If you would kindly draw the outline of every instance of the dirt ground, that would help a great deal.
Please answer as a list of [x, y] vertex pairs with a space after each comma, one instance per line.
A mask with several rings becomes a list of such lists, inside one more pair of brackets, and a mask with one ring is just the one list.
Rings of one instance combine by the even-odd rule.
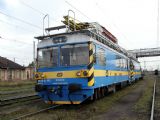
[[47, 112], [39, 114], [40, 115], [33, 116], [25, 120], [39, 120], [43, 119], [50, 120], [149, 120], [150, 114], [150, 108], [152, 96], [153, 83], [154, 77], [152, 76], [146, 76], [145, 79], [133, 84], [133, 85], [124, 88], [114, 94], [107, 95], [106, 97], [90, 103], [77, 106], [68, 106], [53, 110], [51, 110]]
[[[72, 105], [62, 106], [56, 109], [51, 110], [29, 117], [25, 118], [25, 120], [43, 120], [41, 119], [50, 120], [101, 120], [149, 120], [150, 112], [150, 108], [152, 96], [152, 92], [154, 80], [155, 76], [146, 76], [145, 79], [138, 82], [130, 86], [124, 88], [120, 90], [113, 94], [109, 94], [105, 97], [100, 99], [93, 102], [89, 102], [79, 105]], [[34, 106], [32, 103], [31, 105], [27, 105], [25, 109], [20, 105], [19, 108], [22, 108], [17, 110], [13, 108], [15, 111], [5, 115], [3, 115], [2, 119], [6, 119], [13, 118], [17, 116], [20, 116], [24, 111], [24, 114], [28, 113], [32, 111], [36, 111], [44, 107], [48, 104], [37, 104], [37, 101]]]
[[155, 96], [155, 105], [154, 116], [154, 120], [160, 120], [160, 76], [158, 76], [156, 82], [156, 89], [155, 93], [156, 91]]
[[[146, 85], [146, 80], [143, 80], [143, 83], [141, 84], [135, 89], [130, 93], [129, 94], [125, 96], [121, 99], [114, 105], [113, 105], [111, 109], [105, 113], [96, 117], [95, 119], [100, 120], [139, 120], [139, 119], [136, 112], [133, 109], [134, 106], [142, 95], [144, 91], [147, 86]], [[146, 120], [149, 118], [146, 115]]]

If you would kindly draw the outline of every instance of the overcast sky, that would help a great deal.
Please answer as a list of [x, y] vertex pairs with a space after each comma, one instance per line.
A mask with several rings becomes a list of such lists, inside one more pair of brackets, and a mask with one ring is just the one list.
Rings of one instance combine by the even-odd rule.
[[[76, 19], [82, 21], [93, 22], [97, 22], [102, 25], [118, 38], [118, 42], [123, 48], [128, 49], [151, 48], [156, 47], [160, 45], [160, 40], [157, 45], [157, 0], [0, 0], [0, 35], [3, 39], [0, 38], [0, 56], [6, 57], [17, 62], [22, 65], [28, 65], [28, 63], [32, 61], [33, 57], [33, 44], [34, 36], [42, 35], [43, 32], [42, 27], [42, 21], [45, 14], [49, 14], [50, 18], [50, 26], [61, 25], [61, 20], [63, 20], [63, 16], [67, 14], [68, 9], [73, 9], [76, 13]], [[160, 63], [156, 61], [155, 63], [151, 62], [145, 64], [150, 69], [155, 69]], [[152, 58], [143, 58], [139, 60], [142, 61], [160, 60], [160, 57], [156, 57]], [[47, 21], [46, 24], [47, 27]]]

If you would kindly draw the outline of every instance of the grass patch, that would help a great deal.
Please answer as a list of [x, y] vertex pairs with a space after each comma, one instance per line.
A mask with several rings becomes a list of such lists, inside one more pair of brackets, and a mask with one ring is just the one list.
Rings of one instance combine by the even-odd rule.
[[11, 97], [20, 96], [25, 95], [23, 94], [27, 94], [34, 93], [35, 92], [34, 88], [35, 84], [35, 81], [23, 81], [19, 82], [14, 82], [16, 83], [12, 82], [11, 83], [7, 82], [0, 82], [0, 100], [2, 99], [6, 99]]
[[0, 82], [0, 93], [4, 92], [3, 91], [7, 92], [8, 91], [16, 91], [26, 89], [30, 90], [34, 88], [34, 86], [36, 83], [36, 81], [34, 80], [27, 80], [29, 81], [25, 80], [27, 81], [13, 81], [9, 82], [5, 81], [6, 82]]
[[67, 105], [60, 108], [54, 109], [56, 110], [50, 110], [49, 112], [38, 114], [40, 115], [33, 116], [29, 118], [26, 119], [28, 120], [39, 120], [43, 119], [50, 120], [48, 119], [61, 120], [75, 120], [90, 119], [88, 120], [96, 119], [96, 116], [102, 114], [103, 114], [109, 110], [116, 102], [123, 97], [128, 94], [140, 84], [142, 84], [143, 81], [139, 81], [138, 83], [134, 84], [123, 89], [119, 91], [114, 94], [110, 94], [107, 96], [99, 100], [85, 104], [77, 105]]
[[0, 117], [0, 120], [10, 120], [19, 116], [30, 113], [35, 112], [38, 110], [40, 110], [48, 107], [50, 106], [42, 102], [34, 101], [27, 101], [25, 102], [21, 103], [23, 102], [21, 102], [13, 105], [8, 108], [3, 108], [3, 112]]
[[[118, 91], [114, 94], [110, 94], [103, 98], [99, 100], [93, 102], [85, 103], [78, 105], [68, 105], [62, 106], [53, 110], [49, 110], [48, 112], [41, 113], [37, 115], [27, 118], [24, 119], [26, 120], [44, 120], [42, 119], [48, 120], [52, 120], [50, 119], [57, 120], [80, 120], [84, 119], [85, 120], [87, 119], [92, 120], [96, 120], [98, 115], [100, 115], [104, 114], [117, 102], [122, 98], [138, 87], [139, 85], [144, 84], [144, 81], [139, 81], [137, 83], [122, 89], [123, 90]], [[8, 115], [3, 115], [2, 119], [8, 119], [16, 117], [14, 116], [19, 116], [20, 114], [24, 114], [26, 113], [35, 111], [44, 107], [45, 106], [49, 106], [45, 104], [39, 104], [35, 103], [35, 105], [29, 105], [23, 108], [17, 110]], [[149, 99], [148, 92], [151, 91], [147, 89], [149, 88], [147, 87], [141, 98], [139, 100], [135, 106], [134, 109], [140, 112], [137, 114], [142, 114], [144, 113], [144, 109], [149, 105], [147, 100], [146, 97]], [[147, 85], [151, 87], [148, 87], [151, 89], [153, 86], [152, 82], [154, 82], [155, 81], [145, 80]], [[130, 118], [123, 118], [119, 120], [130, 120]], [[148, 103], [144, 105], [141, 105], [145, 103]], [[152, 95], [152, 90], [151, 93]], [[20, 103], [19, 106], [20, 108]], [[147, 77], [146, 79], [148, 79]], [[144, 99], [143, 97], [144, 95]]]
[[1, 81], [0, 83], [0, 87], [14, 87], [26, 85], [31, 85], [36, 83], [36, 80], [20, 80], [18, 81]]
[[25, 89], [29, 89], [27, 90], [32, 89], [34, 88], [34, 84], [29, 84], [31, 85], [26, 85], [18, 86], [12, 87], [14, 86], [6, 87], [0, 87], [0, 92], [14, 91], [22, 90]]
[[146, 88], [142, 95], [138, 101], [135, 105], [133, 109], [134, 111], [138, 113], [138, 115], [139, 119], [144, 120], [146, 120], [146, 118], [149, 118], [150, 114], [152, 99], [153, 89], [155, 77], [152, 77], [152, 78], [148, 76], [147, 77], [146, 79], [145, 77], [146, 81]]
[[156, 82], [156, 86], [155, 99], [155, 107], [154, 116], [154, 120], [158, 119], [159, 117], [160, 119], [160, 78], [156, 77], [158, 78]]
[[27, 90], [25, 91], [18, 92], [16, 93], [8, 94], [0, 95], [0, 100], [13, 98], [17, 96], [21, 96], [33, 94], [37, 93], [33, 90]]

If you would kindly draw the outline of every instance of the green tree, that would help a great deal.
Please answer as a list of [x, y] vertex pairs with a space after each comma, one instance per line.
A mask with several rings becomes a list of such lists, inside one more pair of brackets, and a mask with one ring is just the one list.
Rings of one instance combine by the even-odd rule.
[[32, 63], [29, 63], [28, 67], [34, 67], [34, 62], [30, 62]]

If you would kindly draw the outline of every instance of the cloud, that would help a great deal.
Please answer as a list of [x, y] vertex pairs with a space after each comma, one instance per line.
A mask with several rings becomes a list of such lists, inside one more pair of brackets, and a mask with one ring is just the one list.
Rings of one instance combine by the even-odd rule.
[[[65, 0], [0, 0], [0, 10], [7, 14], [23, 20], [34, 25], [30, 25], [7, 16], [0, 14], [0, 36], [5, 37], [11, 39], [15, 39], [19, 41], [27, 42], [32, 44], [33, 40], [34, 40], [34, 36], [42, 35], [43, 32], [42, 27], [42, 21], [45, 13], [50, 15], [50, 26], [61, 25], [62, 16], [67, 15], [68, 9], [73, 9], [76, 13], [76, 19], [81, 20], [79, 21], [97, 22], [106, 27], [112, 33], [118, 38], [120, 45], [125, 48], [129, 49], [133, 49], [151, 47], [156, 47], [157, 40], [156, 39], [156, 29], [157, 25], [156, 21], [157, 17], [156, 1], [150, 0], [106, 0], [66, 0], [77, 8], [75, 9], [65, 2]], [[1, 43], [3, 42], [3, 44], [0, 44], [1, 50], [0, 55], [6, 57], [15, 57], [19, 59], [19, 63], [27, 65], [28, 63], [32, 61], [33, 55], [32, 49], [32, 45], [27, 45], [16, 42], [9, 42], [0, 39]], [[87, 16], [85, 16], [76, 10], [77, 9], [79, 10]], [[35, 26], [41, 27], [37, 29]], [[47, 23], [45, 21], [45, 26]]]

